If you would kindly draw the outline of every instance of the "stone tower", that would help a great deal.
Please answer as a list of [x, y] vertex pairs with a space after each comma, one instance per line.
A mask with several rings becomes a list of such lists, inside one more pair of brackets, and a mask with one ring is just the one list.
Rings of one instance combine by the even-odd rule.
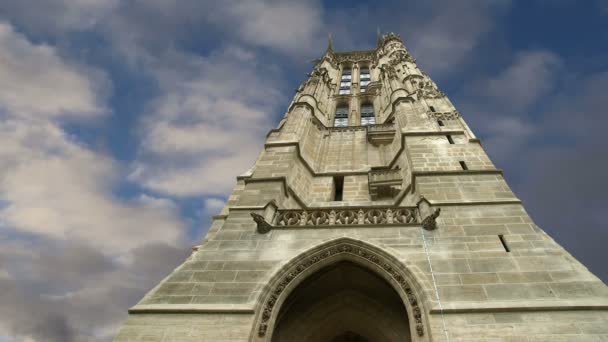
[[277, 128], [271, 130], [253, 168], [236, 178], [237, 184], [221, 213], [215, 217], [207, 235], [188, 259], [134, 306], [117, 336], [116, 341], [572, 341], [608, 341], [608, 288], [533, 222], [458, 111], [428, 75], [421, 71], [397, 34], [379, 35], [376, 50], [335, 52], [330, 45], [299, 88]]

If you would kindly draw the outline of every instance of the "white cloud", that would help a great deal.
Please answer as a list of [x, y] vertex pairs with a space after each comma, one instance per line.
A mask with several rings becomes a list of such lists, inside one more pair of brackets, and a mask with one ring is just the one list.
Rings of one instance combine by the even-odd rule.
[[176, 242], [180, 237], [180, 226], [174, 205], [166, 200], [141, 197], [131, 201], [120, 200], [111, 194], [114, 183], [119, 179], [119, 167], [108, 157], [91, 151], [73, 142], [58, 128], [52, 124], [25, 123], [11, 120], [0, 124], [0, 158], [11, 161], [10, 165], [5, 163], [0, 173], [0, 197], [6, 204], [0, 211], [0, 221], [2, 225], [20, 231], [62, 239], [89, 241], [96, 246], [123, 252], [143, 242], [156, 241]]
[[70, 31], [83, 30], [91, 29], [117, 8], [122, 0], [47, 0], [43, 1], [31, 0], [22, 0], [18, 1], [4, 0], [0, 0], [0, 11], [9, 14], [11, 19], [18, 21], [19, 25], [25, 27], [29, 30], [45, 34], [60, 35]]
[[[104, 109], [98, 100], [102, 87], [96, 86], [104, 81], [104, 75], [92, 69], [66, 64], [57, 54], [55, 49], [47, 45], [37, 45], [30, 43], [23, 35], [17, 34], [9, 24], [0, 21], [0, 90], [0, 114], [3, 110], [19, 116], [26, 116], [30, 118], [41, 116], [60, 116], [88, 117], [103, 113]], [[96, 78], [95, 82], [91, 81]]]
[[0, 23], [0, 109], [0, 228], [6, 236], [0, 241], [0, 331], [19, 340], [44, 341], [110, 340], [114, 330], [126, 315], [126, 304], [133, 305], [148, 287], [155, 283], [185, 256], [184, 226], [173, 201], [141, 194], [131, 199], [121, 199], [113, 193], [126, 176], [126, 169], [108, 155], [93, 150], [65, 131], [58, 122], [97, 119], [108, 113], [104, 105], [104, 96], [109, 86], [103, 73], [96, 69], [76, 64], [62, 57], [54, 46], [33, 43], [5, 23]]
[[399, 22], [403, 23], [402, 30], [407, 38], [405, 43], [426, 70], [432, 74], [442, 74], [455, 73], [461, 65], [466, 64], [469, 58], [478, 59], [482, 56], [474, 56], [473, 53], [483, 38], [496, 27], [497, 17], [510, 7], [511, 1], [507, 0], [484, 1], [476, 0], [465, 1], [435, 0], [412, 5], [413, 9], [406, 7], [405, 11], [410, 14], [408, 18]]
[[263, 46], [275, 48], [292, 52], [299, 52], [306, 51], [312, 46], [318, 45], [318, 40], [322, 26], [320, 5], [318, 1], [242, 1], [235, 3], [225, 2], [226, 6], [224, 9], [232, 18], [231, 22], [238, 23], [238, 32], [243, 41]]
[[89, 149], [68, 136], [51, 118], [94, 118], [105, 111], [95, 91], [100, 88], [92, 74], [102, 75], [91, 68], [75, 67], [60, 58], [52, 46], [33, 44], [6, 24], [0, 24], [0, 81], [4, 90], [0, 94], [0, 107], [4, 108], [6, 119], [0, 122], [0, 157], [3, 161], [0, 171], [0, 198], [5, 204], [0, 210], [0, 224], [10, 229], [62, 239], [75, 239], [92, 242], [96, 245], [123, 251], [140, 243], [142, 238], [176, 242], [180, 237], [180, 228], [173, 204], [165, 200], [153, 200], [144, 197], [130, 201], [119, 201], [112, 193], [113, 184], [119, 180], [120, 168], [111, 158]]
[[[272, 69], [257, 61], [252, 55], [241, 50], [235, 59], [232, 55], [233, 48], [206, 58], [192, 55], [176, 56], [184, 70], [163, 69], [156, 73], [164, 93], [149, 105], [150, 111], [142, 122], [142, 136], [138, 158], [134, 165], [130, 178], [157, 192], [181, 196], [206, 194], [223, 195], [231, 189], [237, 175], [247, 169], [256, 158], [265, 133], [272, 125], [273, 114], [282, 98], [278, 90], [280, 82], [276, 79]], [[234, 77], [226, 75], [239, 75]]]
[[491, 97], [496, 101], [504, 101], [504, 104], [508, 104], [511, 109], [518, 110], [524, 109], [532, 104], [549, 91], [555, 86], [555, 80], [561, 65], [561, 61], [559, 57], [552, 52], [541, 50], [534, 50], [521, 53], [516, 56], [512, 64], [495, 77], [484, 81], [479, 84], [477, 89], [484, 94]]

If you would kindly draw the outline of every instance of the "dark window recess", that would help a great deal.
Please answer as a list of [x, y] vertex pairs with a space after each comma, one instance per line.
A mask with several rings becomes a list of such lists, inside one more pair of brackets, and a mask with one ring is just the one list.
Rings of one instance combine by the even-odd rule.
[[432, 112], [436, 112], [435, 108], [433, 107], [435, 106], [429, 106], [429, 107]]
[[498, 235], [499, 238], [506, 252], [510, 252], [510, 250], [505, 240], [503, 235]]
[[454, 144], [454, 141], [452, 137], [450, 136], [452, 135], [447, 135], [446, 137], [448, 141], [450, 144]]
[[348, 114], [349, 108], [345, 106], [340, 106], [336, 108], [336, 110], [334, 120], [334, 127], [347, 127], [348, 125]]
[[468, 168], [465, 162], [463, 161], [459, 161], [460, 165], [461, 166], [463, 170], [468, 170]]
[[376, 124], [375, 123], [375, 117], [374, 110], [372, 105], [367, 104], [361, 106], [361, 126], [370, 125]]
[[444, 126], [444, 124], [442, 120], [437, 120], [438, 125], [440, 126]]
[[343, 197], [343, 191], [344, 177], [342, 176], [336, 176], [333, 178], [334, 184], [334, 201], [342, 201]]

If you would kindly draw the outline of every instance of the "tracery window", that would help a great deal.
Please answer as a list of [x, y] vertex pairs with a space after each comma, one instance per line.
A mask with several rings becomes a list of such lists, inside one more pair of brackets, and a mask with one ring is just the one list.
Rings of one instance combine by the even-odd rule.
[[346, 106], [338, 106], [335, 113], [334, 120], [334, 127], [347, 127], [348, 125], [348, 114], [349, 108]]
[[371, 80], [371, 78], [370, 73], [368, 68], [361, 68], [360, 71], [360, 89], [361, 93], [367, 92], [366, 91], [367, 87]]
[[350, 91], [352, 79], [352, 70], [350, 69], [344, 69], [342, 73], [339, 92], [339, 95], [345, 95], [350, 94]]
[[373, 105], [369, 104], [365, 104], [361, 105], [361, 126], [370, 125], [372, 125], [376, 123]]

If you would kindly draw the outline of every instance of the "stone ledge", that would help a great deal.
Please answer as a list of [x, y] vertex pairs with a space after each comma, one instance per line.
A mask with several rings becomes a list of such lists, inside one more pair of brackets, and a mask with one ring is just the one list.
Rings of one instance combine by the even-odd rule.
[[596, 299], [580, 300], [562, 300], [532, 301], [514, 301], [492, 302], [451, 303], [444, 304], [441, 310], [437, 304], [433, 306], [430, 311], [431, 314], [487, 313], [502, 312], [519, 312], [542, 311], [578, 311], [601, 310], [608, 310], [608, 299], [601, 298]]
[[402, 135], [409, 136], [435, 136], [456, 135], [466, 135], [464, 130], [453, 130], [433, 131], [427, 130], [409, 131], [405, 129], [402, 129]]
[[429, 171], [415, 170], [411, 173], [413, 177], [428, 176], [438, 176], [465, 175], [469, 175], [492, 174], [496, 174], [503, 175], [503, 170], [499, 169], [470, 169], [468, 170], [441, 170]]
[[254, 306], [249, 304], [149, 304], [147, 305], [135, 305], [128, 310], [129, 314], [167, 313], [175, 313], [180, 314], [184, 313], [188, 314], [193, 313], [221, 313], [238, 314], [243, 313], [254, 314]]
[[471, 205], [469, 206], [482, 205], [493, 205], [516, 204], [522, 204], [522, 201], [519, 199], [513, 199], [511, 200], [495, 200], [473, 201], [468, 201], [464, 200], [458, 201], [433, 201], [429, 200], [430, 204], [434, 206], [466, 206]]

